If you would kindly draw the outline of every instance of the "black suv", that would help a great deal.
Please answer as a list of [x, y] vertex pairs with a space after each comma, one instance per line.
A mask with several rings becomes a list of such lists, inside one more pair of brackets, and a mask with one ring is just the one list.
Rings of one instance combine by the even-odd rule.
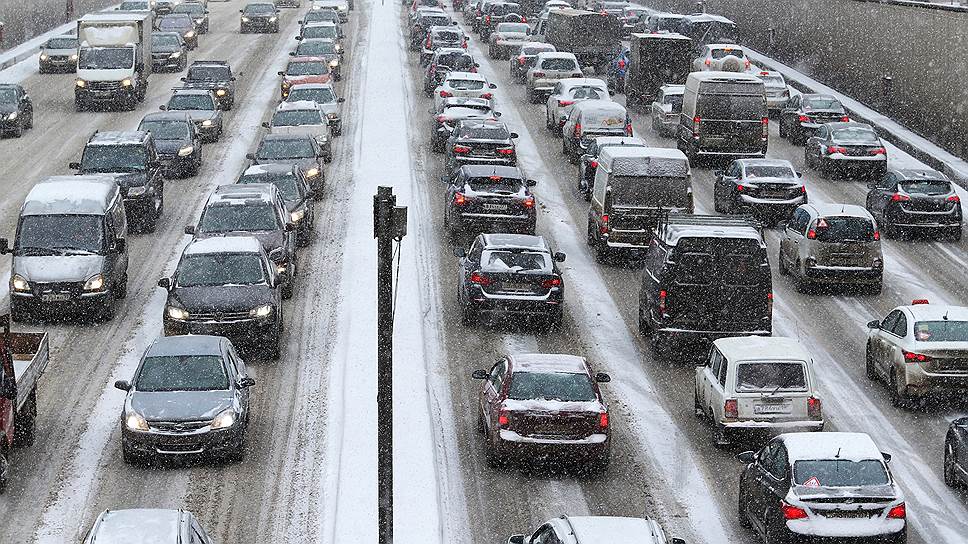
[[639, 311], [638, 320], [640, 332], [651, 336], [653, 347], [659, 354], [683, 340], [712, 340], [723, 337], [749, 335], [770, 335], [772, 331], [772, 283], [766, 245], [758, 228], [745, 219], [708, 216], [671, 214], [660, 219], [645, 257], [645, 271], [639, 297]]
[[33, 107], [30, 99], [23, 87], [17, 84], [0, 84], [0, 134], [9, 133], [18, 138], [22, 136], [24, 131], [33, 127]]
[[483, 119], [469, 119], [456, 122], [454, 129], [445, 145], [445, 152], [447, 156], [447, 171], [451, 172], [462, 165], [471, 164], [478, 164], [516, 166], [517, 160], [514, 139], [518, 139], [518, 134], [509, 131], [503, 122]]
[[240, 184], [253, 184], [270, 183], [275, 185], [286, 206], [286, 210], [289, 214], [289, 220], [296, 225], [297, 241], [299, 246], [307, 246], [311, 241], [314, 230], [315, 212], [315, 203], [313, 199], [313, 192], [298, 166], [279, 164], [268, 164], [264, 165], [253, 165], [246, 169], [236, 182]]
[[181, 78], [185, 88], [195, 88], [211, 90], [215, 95], [221, 110], [226, 111], [231, 110], [234, 104], [235, 96], [235, 77], [228, 62], [224, 61], [197, 60], [190, 65], [186, 76]]
[[228, 338], [237, 348], [266, 351], [270, 358], [277, 359], [280, 353], [280, 337], [283, 326], [282, 303], [279, 281], [270, 257], [277, 257], [281, 250], [275, 250], [276, 255], [267, 256], [260, 241], [250, 236], [230, 236], [222, 238], [195, 239], [184, 249], [173, 276], [161, 278], [157, 284], [169, 291], [163, 317], [164, 335], [169, 336], [192, 334], [222, 336]]
[[320, 200], [324, 196], [325, 174], [323, 166], [325, 158], [325, 152], [313, 136], [306, 134], [265, 134], [255, 153], [251, 153], [246, 156], [254, 165], [267, 164], [280, 164], [298, 166], [312, 189], [316, 200]]
[[931, 169], [891, 169], [879, 180], [868, 183], [869, 190], [866, 200], [866, 208], [875, 218], [881, 230], [888, 236], [894, 236], [904, 231], [917, 229], [936, 232], [945, 235], [954, 240], [960, 240], [962, 235], [962, 211], [960, 199], [951, 182], [941, 173]]
[[779, 120], [779, 133], [782, 138], [788, 138], [794, 143], [802, 145], [821, 125], [832, 122], [850, 122], [849, 116], [838, 99], [830, 95], [818, 94], [802, 94], [791, 97], [781, 110]]
[[108, 131], [94, 133], [87, 142], [80, 162], [73, 162], [68, 166], [81, 174], [112, 174], [122, 193], [130, 231], [153, 232], [163, 211], [165, 179], [162, 171], [163, 165], [158, 155], [154, 139], [150, 133], [143, 131]]
[[144, 117], [139, 125], [138, 130], [149, 132], [154, 139], [158, 156], [165, 169], [165, 175], [171, 176], [187, 177], [196, 175], [199, 171], [202, 163], [202, 143], [201, 136], [195, 124], [188, 113], [176, 111], [149, 113]]
[[468, 165], [460, 168], [451, 176], [442, 176], [441, 181], [446, 184], [444, 225], [453, 234], [475, 228], [478, 232], [495, 226], [501, 230], [534, 234], [536, 225], [536, 201], [529, 189], [537, 183], [526, 178], [524, 173], [517, 167], [481, 165]]

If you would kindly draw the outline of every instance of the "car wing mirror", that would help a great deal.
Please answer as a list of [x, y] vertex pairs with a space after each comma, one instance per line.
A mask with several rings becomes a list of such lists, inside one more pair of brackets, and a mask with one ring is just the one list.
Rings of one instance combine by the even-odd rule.
[[114, 241], [114, 249], [120, 254], [126, 252], [126, 239], [120, 238]]
[[670, 544], [686, 544], [684, 539], [675, 537], [674, 537], [670, 539]]
[[159, 279], [157, 284], [158, 286], [167, 289], [171, 290], [170, 289], [172, 286], [172, 282], [170, 277], [164, 277]]
[[745, 451], [740, 453], [736, 456], [738, 460], [745, 464], [750, 464], [754, 462], [755, 454], [753, 451]]
[[193, 225], [186, 225], [184, 229], [184, 233], [188, 235], [194, 235], [196, 231], [195, 226]]
[[284, 76], [284, 71], [279, 71], [276, 73], [280, 76]]
[[553, 257], [556, 262], [565, 262], [566, 258], [566, 254], [562, 252], [558, 252], [554, 253]]
[[886, 463], [890, 463], [892, 458], [891, 454], [885, 452], [881, 452], [881, 454], [885, 462]]
[[498, 118], [502, 116], [502, 113], [497, 111], [496, 111], [491, 114], [496, 118]]
[[82, 167], [80, 162], [72, 162], [70, 163], [69, 164], [69, 168], [73, 170], [78, 170]]
[[4, 238], [0, 238], [0, 254], [6, 254], [10, 252], [9, 243], [8, 239]]
[[337, 99], [338, 104], [339, 103], [343, 103], [345, 102], [345, 98], [343, 97], [341, 97]]
[[282, 261], [284, 259], [285, 255], [283, 248], [275, 248], [269, 252], [268, 256], [271, 261], [276, 262]]
[[238, 384], [240, 388], [246, 388], [254, 386], [256, 383], [255, 379], [250, 377], [244, 377], [240, 379], [239, 384]]
[[533, 187], [537, 185], [537, 180], [529, 179], [527, 180], [526, 181], [526, 186], [529, 187]]
[[254, 161], [256, 160], [256, 157], [254, 153], [247, 153], [246, 155], [246, 159]]
[[802, 178], [803, 177], [803, 173], [800, 171], [796, 171], [796, 175], [798, 178]]
[[465, 258], [467, 254], [465, 249], [461, 247], [455, 247], [453, 251], [453, 253], [456, 257]]
[[511, 132], [510, 135], [510, 139], [517, 139], [519, 138], [519, 134], [515, 132]]
[[262, 122], [261, 125], [264, 128], [270, 128], [270, 126], [269, 122]]
[[449, 177], [445, 175], [441, 175], [440, 178], [440, 182], [446, 185], [449, 185], [450, 183], [450, 179]]
[[163, 104], [159, 106], [159, 110], [164, 111], [165, 111], [167, 110], [167, 106]]
[[472, 375], [473, 379], [485, 380], [488, 379], [488, 374], [486, 370], [481, 369], [473, 371]]
[[129, 391], [131, 388], [131, 384], [126, 380], [118, 380], [114, 382], [114, 388], [124, 391]]
[[180, 81], [185, 82], [187, 81], [187, 77], [182, 77], [181, 76]]
[[610, 376], [606, 373], [600, 372], [595, 375], [595, 381], [599, 383], [607, 383], [611, 381], [611, 380]]
[[516, 534], [509, 537], [507, 543], [510, 544], [525, 544], [525, 535], [520, 534]]
[[876, 320], [872, 320], [867, 323], [867, 327], [870, 329], [880, 329], [880, 321]]
[[497, 84], [491, 83], [489, 85], [490, 90], [491, 89], [496, 89], [498, 88]]
[[289, 56], [295, 57], [296, 56], [296, 52], [295, 51], [291, 51], [290, 53], [289, 51]]

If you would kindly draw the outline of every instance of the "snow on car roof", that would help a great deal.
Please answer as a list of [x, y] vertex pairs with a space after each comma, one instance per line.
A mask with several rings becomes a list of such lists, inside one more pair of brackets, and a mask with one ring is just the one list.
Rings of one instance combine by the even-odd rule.
[[565, 78], [558, 81], [564, 87], [592, 86], [607, 89], [607, 85], [605, 81], [597, 78]]
[[604, 516], [569, 516], [567, 520], [574, 532], [575, 540], [583, 544], [640, 544], [653, 541], [652, 537], [659, 536], [663, 532], [653, 520], [640, 518]]
[[767, 166], [788, 167], [792, 170], [794, 169], [792, 164], [790, 161], [783, 159], [755, 158], [749, 158], [745, 159], [737, 159], [737, 162], [745, 166]]
[[233, 184], [221, 185], [212, 193], [207, 204], [227, 202], [234, 203], [246, 201], [257, 200], [264, 202], [272, 202], [274, 198], [274, 193], [277, 189], [272, 183], [259, 183], [257, 184], [247, 184], [241, 185]]
[[584, 100], [576, 103], [572, 107], [574, 112], [596, 112], [613, 113], [617, 115], [625, 116], [627, 112], [624, 106], [616, 102], [609, 100], [592, 99], [594, 100]]
[[138, 145], [142, 143], [147, 134], [145, 131], [105, 131], [101, 132], [97, 132], [88, 140], [88, 145]]
[[699, 14], [693, 14], [684, 16], [683, 18], [691, 22], [719, 22], [731, 24], [735, 24], [733, 21], [723, 16], [705, 13], [701, 13]]
[[873, 221], [873, 217], [864, 207], [850, 204], [824, 203], [811, 203], [807, 205], [813, 207], [817, 212], [819, 216], [827, 217], [832, 216], [845, 216], [865, 218], [869, 219]]
[[918, 304], [914, 305], [900, 306], [899, 309], [905, 309], [916, 321], [935, 320], [941, 321], [947, 319], [953, 321], [968, 321], [968, 307], [956, 306], [950, 306], [938, 304], [929, 304]]
[[470, 177], [475, 177], [500, 176], [504, 178], [523, 179], [525, 176], [518, 166], [493, 165], [481, 164], [468, 164], [461, 167], [461, 171]]
[[884, 460], [881, 452], [869, 435], [865, 433], [847, 432], [801, 432], [783, 434], [778, 437], [787, 448], [789, 461], [791, 464], [797, 461], [812, 460], [842, 459], [853, 461], [869, 460], [873, 459]]
[[173, 94], [196, 95], [214, 95], [213, 91], [208, 89], [192, 88], [179, 88], [175, 89], [172, 89]]
[[298, 100], [296, 101], [286, 101], [279, 104], [276, 111], [303, 110], [318, 110], [319, 106], [316, 102], [307, 100]]
[[538, 53], [538, 60], [551, 59], [569, 59], [577, 61], [575, 55], [569, 52], [551, 51], [547, 51]]
[[638, 146], [642, 147], [647, 146], [646, 142], [640, 138], [636, 137], [620, 136], [599, 136], [594, 139], [596, 145], [600, 148], [604, 146], [617, 146], [621, 145], [634, 146]]
[[324, 89], [322, 88], [335, 89], [331, 83], [299, 83], [294, 85], [290, 89], [290, 93], [297, 89]]
[[713, 44], [708, 44], [707, 47], [711, 49], [728, 49], [743, 50], [743, 47], [739, 45], [731, 43], [715, 43]]
[[295, 167], [289, 164], [281, 163], [269, 163], [265, 164], [250, 165], [243, 173], [243, 175], [256, 175], [270, 173], [291, 173]]
[[135, 536], [140, 544], [169, 544], [180, 540], [180, 527], [182, 511], [169, 509], [124, 509], [120, 510], [109, 510], [102, 513], [96, 525], [96, 542], [130, 542]]
[[512, 361], [512, 372], [533, 372], [556, 373], [588, 374], [585, 359], [578, 356], [563, 354], [516, 354], [509, 356]]
[[490, 107], [490, 100], [482, 98], [466, 97], [453, 97], [449, 98], [445, 98], [443, 102], [443, 108], [470, 106], [481, 106], [481, 105]]
[[732, 337], [717, 339], [712, 343], [731, 362], [747, 360], [787, 360], [808, 361], [812, 359], [801, 343], [795, 339], [782, 337], [766, 337], [751, 336], [747, 337]]
[[762, 84], [762, 80], [753, 75], [745, 73], [717, 71], [704, 71], [702, 72], [691, 72], [688, 77], [700, 82], [709, 81], [716, 81], [736, 83], [757, 83]]
[[74, 176], [66, 175], [64, 176], [51, 176], [35, 184], [28, 194], [21, 211], [21, 215], [78, 214], [88, 214], [99, 215], [104, 213], [111, 201], [118, 193], [118, 187], [113, 175], [92, 175]]
[[600, 164], [606, 164], [615, 175], [628, 176], [687, 177], [691, 173], [688, 159], [683, 152], [675, 148], [628, 146], [609, 146], [601, 151], [599, 158]]
[[447, 74], [446, 80], [462, 80], [485, 81], [486, 83], [486, 78], [482, 74], [470, 72], [464, 72], [452, 71]]
[[531, 54], [536, 54], [542, 52], [555, 52], [556, 48], [551, 44], [540, 42], [533, 42], [522, 45], [521, 49], [521, 53], [526, 55]]
[[943, 180], [947, 181], [948, 177], [944, 174], [936, 170], [925, 167], [921, 167], [919, 168], [902, 168], [892, 169], [892, 171], [900, 175], [905, 180], [917, 180], [921, 179], [932, 180]]
[[504, 248], [530, 248], [544, 250], [548, 249], [546, 242], [542, 236], [536, 235], [498, 233], [498, 234], [483, 234], [485, 248], [490, 250]]
[[160, 337], [153, 341], [146, 351], [145, 357], [177, 355], [220, 355], [223, 337], [208, 335], [177, 335], [175, 336]]
[[305, 28], [328, 27], [337, 27], [336, 23], [329, 21], [316, 21], [305, 24]]
[[666, 84], [661, 87], [662, 92], [667, 95], [676, 94], [684, 94], [685, 89], [685, 85], [671, 84]]
[[192, 240], [184, 251], [185, 255], [207, 254], [218, 253], [261, 253], [263, 247], [258, 239], [252, 236], [217, 236], [208, 238]]

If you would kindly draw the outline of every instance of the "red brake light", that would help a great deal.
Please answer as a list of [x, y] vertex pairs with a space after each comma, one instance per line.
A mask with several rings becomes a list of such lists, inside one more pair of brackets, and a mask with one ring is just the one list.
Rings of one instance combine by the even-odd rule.
[[522, 16], [521, 19], [522, 24], [527, 22], [527, 18]]
[[425, 47], [429, 49], [431, 46], [432, 44], [429, 35], [425, 43]]
[[929, 300], [927, 299], [914, 299], [911, 304], [916, 305], [929, 304]]
[[485, 24], [489, 25], [491, 21], [491, 16], [489, 15], [486, 17]]
[[541, 283], [542, 288], [546, 288], [559, 287], [562, 283], [560, 278], [554, 278], [545, 280]]
[[529, 209], [534, 208], [535, 204], [535, 200], [534, 197], [529, 196], [522, 202], [522, 206]]
[[597, 160], [593, 160], [589, 162], [589, 167], [592, 168], [596, 168], [598, 167], [598, 163]]
[[599, 228], [599, 232], [602, 234], [606, 234], [610, 231], [609, 222], [609, 218], [608, 214], [602, 214], [602, 223]]
[[441, 90], [438, 95], [442, 98], [446, 98], [454, 96], [449, 92], [445, 90]]
[[449, 120], [445, 115], [441, 114], [436, 117], [436, 120], [441, 123], [443, 123]]
[[806, 512], [804, 509], [794, 506], [790, 505], [784, 501], [781, 501], [781, 507], [783, 514], [785, 520], [790, 520], [803, 519], [808, 517]]
[[811, 121], [809, 117], [805, 115], [799, 115], [798, 117], [798, 121], [801, 122], [809, 122]]
[[454, 197], [454, 205], [458, 206], [462, 206], [466, 204], [467, 200], [466, 196], [463, 193], [457, 192]]
[[929, 362], [933, 359], [931, 357], [923, 354], [911, 352], [902, 349], [902, 352], [905, 362], [912, 363], [920, 363]]
[[575, 127], [574, 128], [574, 137], [576, 138], [580, 138], [581, 136], [582, 130], [582, 126], [580, 123], [576, 123]]
[[477, 68], [476, 66], [472, 66], [470, 70], [471, 73], [477, 73]]
[[749, 68], [751, 64], [749, 60], [747, 58], [744, 62], [744, 64], [745, 68]]
[[470, 152], [470, 148], [466, 146], [459, 145], [455, 145], [453, 148], [453, 152], [459, 154], [469, 153]]
[[473, 272], [469, 278], [472, 283], [475, 283], [483, 286], [490, 285], [493, 281], [492, 279], [478, 272]]
[[895, 202], [906, 201], [910, 201], [911, 199], [908, 195], [900, 194], [901, 193], [896, 193], [891, 196], [891, 201]]
[[519, 56], [517, 60], [518, 60], [519, 65], [523, 66], [525, 63], [525, 59], [524, 55], [520, 55], [522, 56]]
[[807, 408], [808, 416], [815, 419], [819, 419], [821, 417], [822, 409], [822, 404], [820, 399], [815, 397], [809, 397], [807, 400]]
[[495, 151], [501, 155], [512, 155], [515, 153], [515, 149], [512, 147], [508, 147], [504, 148], [499, 148]]
[[901, 503], [891, 508], [888, 512], [887, 517], [891, 519], [906, 519], [906, 507], [905, 503]]
[[737, 184], [736, 187], [736, 191], [738, 192], [742, 192], [746, 190], [746, 188], [745, 186], [741, 184]]
[[468, 46], [467, 42], [466, 41], [462, 41], [462, 48], [465, 48], [465, 50]]
[[951, 202], [960, 202], [960, 197], [957, 195], [952, 195], [948, 197], [947, 196], [946, 201]]
[[692, 134], [693, 138], [698, 140], [700, 136], [699, 134], [699, 130], [701, 122], [701, 117], [696, 115], [693, 119], [693, 123]]
[[807, 237], [809, 239], [816, 239], [817, 235], [816, 231], [813, 227], [808, 230]]
[[837, 153], [845, 154], [847, 152], [846, 148], [838, 146], [828, 146], [826, 151], [830, 154]]
[[707, 58], [708, 59], [705, 59], [704, 63], [706, 66], [710, 66], [711, 64], [711, 59]]
[[767, 312], [769, 316], [772, 316], [773, 310], [774, 294], [771, 292], [767, 294], [767, 304], [768, 312]]
[[537, 71], [533, 73], [534, 77], [538, 78], [542, 78], [545, 77], [546, 74], [543, 72]]
[[619, 69], [624, 69], [626, 65], [626, 63], [624, 59], [620, 59], [617, 64]]
[[609, 416], [607, 412], [603, 412], [600, 414], [599, 421], [599, 427], [603, 429], [608, 428], [609, 424]]
[[873, 155], [882, 155], [886, 154], [886, 149], [882, 147], [878, 148], [874, 148], [869, 152]]
[[575, 102], [572, 100], [558, 100], [558, 106], [561, 107], [573, 105]]
[[738, 418], [738, 401], [735, 399], [727, 399], [724, 404], [724, 414], [726, 418]]
[[874, 241], [879, 241], [880, 239], [880, 231], [875, 229], [873, 236]]
[[658, 310], [660, 315], [664, 315], [666, 313], [667, 305], [666, 307], [667, 291], [665, 290], [660, 290], [659, 294], [658, 305]]
[[489, 92], [481, 94], [481, 98], [486, 99], [491, 99], [493, 98], [493, 94]]
[[498, 420], [498, 425], [501, 427], [506, 427], [509, 423], [509, 416], [507, 410], [500, 410]]
[[840, 122], [850, 122], [850, 118], [848, 116], [844, 116], [840, 118]]
[[625, 134], [628, 138], [633, 136], [633, 128], [631, 122], [627, 122], [625, 126]]

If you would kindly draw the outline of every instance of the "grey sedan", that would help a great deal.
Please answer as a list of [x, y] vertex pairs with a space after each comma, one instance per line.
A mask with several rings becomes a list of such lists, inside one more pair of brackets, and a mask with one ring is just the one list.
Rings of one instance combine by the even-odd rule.
[[168, 103], [159, 108], [164, 111], [186, 111], [195, 123], [205, 142], [217, 142], [222, 134], [223, 115], [214, 92], [204, 89], [174, 89]]

